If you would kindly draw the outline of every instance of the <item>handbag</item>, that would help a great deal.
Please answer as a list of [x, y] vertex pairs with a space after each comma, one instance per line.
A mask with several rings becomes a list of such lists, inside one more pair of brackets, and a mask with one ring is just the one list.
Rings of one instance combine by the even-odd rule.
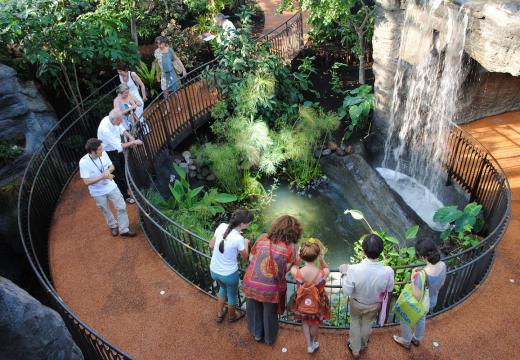
[[406, 325], [411, 328], [429, 311], [429, 292], [427, 288], [427, 279], [425, 271], [423, 269], [418, 276], [421, 276], [422, 284], [421, 290], [422, 294], [421, 300], [417, 300], [413, 294], [413, 288], [412, 284], [406, 284], [392, 310], [400, 320], [402, 325]]
[[170, 49], [170, 51], [171, 61], [174, 69], [177, 74], [180, 75], [183, 73], [183, 67], [176, 61], [175, 61], [174, 57], [174, 53], [172, 49]]
[[383, 292], [382, 305], [379, 314], [379, 315], [378, 323], [381, 328], [384, 324], [386, 319], [388, 302], [389, 295], [389, 291], [388, 287], [391, 279], [392, 273], [388, 271], [388, 279], [386, 288], [384, 294]]
[[[277, 312], [280, 316], [285, 312], [286, 302], [285, 304], [287, 289], [287, 285], [283, 277], [277, 284], [278, 290], [278, 294]], [[269, 251], [269, 255], [273, 273], [273, 278], [276, 278], [278, 274], [272, 254], [272, 240], [270, 240]], [[285, 269], [286, 265], [285, 265], [282, 273], [285, 277]]]

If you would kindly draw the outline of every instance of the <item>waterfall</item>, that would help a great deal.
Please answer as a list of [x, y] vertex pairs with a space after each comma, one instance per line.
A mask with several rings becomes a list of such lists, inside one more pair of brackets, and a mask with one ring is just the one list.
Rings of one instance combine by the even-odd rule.
[[447, 4], [442, 8], [447, 13], [441, 20], [433, 14], [439, 9], [442, 0], [424, 0], [420, 6], [414, 1], [408, 1], [404, 24], [402, 28], [397, 69], [395, 74], [388, 136], [385, 145], [385, 154], [382, 166], [407, 174], [428, 188], [433, 194], [446, 177], [443, 167], [450, 129], [456, 110], [458, 93], [463, 79], [463, 54], [468, 18], [462, 8], [457, 9]]

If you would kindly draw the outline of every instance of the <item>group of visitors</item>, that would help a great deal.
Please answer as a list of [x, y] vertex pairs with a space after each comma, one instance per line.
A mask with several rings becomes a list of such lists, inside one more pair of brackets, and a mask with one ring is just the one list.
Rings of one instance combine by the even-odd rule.
[[[219, 284], [216, 322], [223, 323], [227, 312], [229, 322], [235, 322], [245, 315], [235, 307], [238, 302], [239, 275], [238, 256], [249, 261], [242, 283], [242, 291], [246, 299], [246, 311], [248, 331], [258, 341], [271, 345], [275, 342], [278, 331], [278, 318], [285, 310], [287, 285], [285, 276], [290, 272], [296, 283], [297, 289], [293, 297], [291, 311], [302, 324], [303, 333], [308, 353], [314, 353], [319, 347], [318, 330], [323, 321], [331, 318], [330, 302], [324, 287], [330, 270], [324, 258], [324, 246], [318, 239], [310, 238], [297, 246], [303, 232], [302, 226], [297, 219], [289, 215], [283, 215], [275, 220], [269, 232], [260, 236], [248, 252], [249, 242], [241, 233], [252, 223], [253, 216], [249, 211], [240, 209], [233, 213], [229, 222], [220, 224], [216, 230], [209, 244], [212, 254], [210, 269], [212, 278]], [[350, 298], [350, 331], [347, 346], [356, 360], [367, 347], [372, 327], [378, 315], [383, 316], [386, 312], [385, 300], [394, 288], [394, 271], [379, 260], [384, 247], [383, 240], [376, 234], [367, 234], [362, 241], [362, 248], [366, 258], [357, 264], [344, 264], [340, 266], [342, 292]], [[423, 267], [412, 270], [411, 283], [414, 297], [419, 300], [428, 295], [430, 312], [436, 306], [438, 293], [446, 278], [446, 264], [440, 260], [440, 251], [432, 239], [424, 239], [415, 244], [417, 254], [427, 264]], [[409, 350], [412, 345], [419, 346], [424, 334], [426, 313], [412, 327], [402, 323], [401, 337], [396, 335], [392, 338], [396, 343]]]
[[[80, 175], [103, 215], [112, 235], [135, 236], [135, 232], [129, 229], [129, 222], [125, 203], [132, 204], [136, 202], [129, 193], [125, 172], [125, 164], [124, 149], [144, 144], [138, 137], [146, 134], [152, 129], [143, 116], [144, 104], [148, 99], [144, 83], [136, 73], [129, 70], [128, 64], [121, 62], [116, 67], [119, 78], [121, 84], [116, 89], [117, 96], [113, 99], [113, 108], [108, 115], [101, 120], [97, 132], [97, 138], [90, 138], [85, 145], [86, 154], [79, 160]], [[173, 49], [168, 46], [167, 39], [163, 36], [159, 36], [154, 40], [157, 47], [154, 54], [157, 65], [156, 76], [164, 96], [168, 95], [170, 91], [176, 91], [180, 83], [180, 78], [187, 76], [187, 71], [184, 65]], [[215, 268], [215, 275], [220, 274], [220, 281], [228, 283], [237, 282], [238, 278], [228, 276], [237, 271], [229, 271], [232, 262], [236, 265], [236, 257], [232, 259], [223, 255], [220, 260], [216, 259]], [[219, 236], [235, 246], [241, 236], [240, 232], [248, 221], [243, 221], [235, 228], [229, 230], [222, 228]], [[235, 26], [220, 13], [214, 16], [215, 24], [223, 28], [224, 36], [229, 37], [234, 36]], [[231, 319], [235, 319], [234, 302], [229, 297], [227, 310]], [[244, 213], [237, 213], [236, 221], [247, 220], [249, 215]], [[112, 213], [108, 204], [110, 200], [117, 212], [117, 221]], [[225, 286], [221, 290], [222, 300], [226, 297]], [[247, 252], [247, 245], [242, 251]], [[236, 287], [233, 292], [237, 292]]]

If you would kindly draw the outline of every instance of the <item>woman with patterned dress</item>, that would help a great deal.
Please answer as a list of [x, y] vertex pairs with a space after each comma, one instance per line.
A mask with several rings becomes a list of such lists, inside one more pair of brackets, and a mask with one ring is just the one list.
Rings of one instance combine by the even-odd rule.
[[187, 73], [185, 68], [181, 61], [176, 54], [173, 49], [169, 48], [166, 38], [162, 36], [158, 36], [155, 40], [157, 47], [154, 53], [157, 63], [157, 69], [156, 76], [161, 85], [161, 89], [166, 97], [169, 91], [173, 90], [175, 92], [177, 89], [179, 84], [179, 75], [176, 71], [180, 70], [182, 77], [186, 76]]
[[302, 235], [303, 230], [301, 225], [297, 219], [287, 214], [276, 219], [269, 233], [261, 235], [251, 249], [250, 262], [243, 280], [243, 292], [247, 299], [246, 304], [246, 311], [249, 333], [259, 342], [263, 340], [266, 344], [271, 345], [275, 342], [278, 331], [278, 314], [282, 314], [285, 307], [287, 285], [285, 277], [288, 270], [296, 261], [296, 253], [294, 247]]
[[[295, 313], [295, 319], [302, 321], [302, 328], [307, 347], [308, 353], [314, 353], [319, 347], [319, 343], [317, 340], [318, 330], [323, 320], [329, 320], [331, 316], [330, 302], [325, 290], [326, 279], [330, 271], [324, 259], [323, 244], [317, 239], [310, 238], [301, 245], [299, 252], [299, 260], [303, 260], [305, 264], [301, 269], [295, 265], [291, 267], [291, 273], [296, 280], [297, 290], [296, 295], [291, 307], [291, 312]], [[300, 291], [304, 286], [317, 295], [317, 301], [313, 305], [308, 297], [298, 298], [305, 293]], [[302, 311], [302, 305], [303, 301], [307, 307], [314, 307], [313, 312], [306, 311]], [[319, 268], [314, 264], [317, 259], [319, 260]]]

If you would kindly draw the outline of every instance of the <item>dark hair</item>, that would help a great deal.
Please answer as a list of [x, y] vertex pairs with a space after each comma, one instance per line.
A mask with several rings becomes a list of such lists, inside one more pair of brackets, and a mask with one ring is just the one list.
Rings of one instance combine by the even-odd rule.
[[117, 70], [126, 71], [128, 71], [128, 64], [124, 62], [118, 62], [116, 66]]
[[254, 215], [247, 210], [243, 209], [237, 209], [232, 214], [226, 230], [223, 235], [223, 239], [219, 245], [219, 251], [224, 254], [224, 242], [227, 237], [232, 230], [241, 224], [247, 224], [253, 221]]
[[433, 240], [429, 238], [424, 239], [419, 241], [415, 243], [416, 252], [419, 257], [423, 257], [427, 259], [431, 264], [435, 264], [440, 261], [441, 257], [437, 244]]
[[302, 236], [303, 230], [302, 226], [298, 220], [294, 217], [289, 215], [284, 215], [277, 218], [273, 224], [269, 233], [268, 234], [269, 239], [275, 242], [282, 241], [288, 245], [292, 243], [297, 243], [301, 236]]
[[378, 235], [373, 234], [369, 234], [364, 237], [362, 244], [362, 248], [367, 257], [371, 259], [377, 259], [380, 255], [383, 250], [384, 246], [383, 241]]
[[155, 39], [155, 43], [160, 43], [167, 44], [168, 42], [166, 38], [167, 37], [161, 36], [157, 36]]
[[85, 150], [89, 153], [94, 152], [101, 146], [102, 142], [102, 141], [96, 138], [92, 138], [88, 139], [85, 145]]

